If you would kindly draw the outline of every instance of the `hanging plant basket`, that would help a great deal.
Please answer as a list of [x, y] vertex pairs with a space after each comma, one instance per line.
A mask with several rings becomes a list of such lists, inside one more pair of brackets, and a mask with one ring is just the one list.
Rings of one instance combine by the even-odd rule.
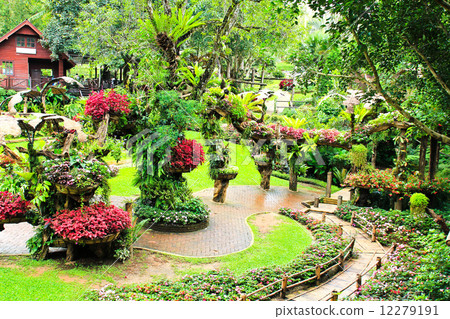
[[82, 188], [63, 185], [55, 183], [56, 184], [54, 184], [56, 188], [58, 193], [67, 195], [69, 196], [78, 202], [87, 202], [94, 196], [95, 192], [99, 186], [98, 184], [95, 184], [89, 187], [86, 187]]

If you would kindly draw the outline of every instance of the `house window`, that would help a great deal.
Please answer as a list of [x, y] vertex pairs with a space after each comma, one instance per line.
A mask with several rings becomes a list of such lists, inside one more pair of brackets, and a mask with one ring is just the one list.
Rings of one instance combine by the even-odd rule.
[[36, 39], [32, 37], [26, 37], [18, 36], [16, 39], [16, 43], [17, 47], [36, 48]]
[[17, 47], [25, 47], [26, 41], [24, 37], [22, 37], [18, 36], [16, 41], [17, 43]]
[[2, 74], [5, 75], [12, 75], [14, 74], [13, 69], [13, 62], [9, 61], [2, 61]]
[[27, 47], [30, 48], [35, 48], [36, 46], [36, 39], [34, 38], [28, 37], [27, 40]]

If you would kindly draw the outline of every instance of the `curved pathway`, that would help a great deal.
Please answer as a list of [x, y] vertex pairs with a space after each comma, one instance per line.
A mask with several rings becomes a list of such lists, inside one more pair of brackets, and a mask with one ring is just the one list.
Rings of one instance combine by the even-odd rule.
[[[322, 301], [330, 299], [332, 290], [340, 291], [348, 287], [356, 278], [357, 274], [362, 274], [365, 270], [370, 268], [375, 265], [378, 257], [382, 257], [388, 249], [384, 247], [378, 242], [372, 242], [370, 237], [360, 229], [352, 226], [348, 223], [331, 214], [327, 214], [326, 223], [341, 224], [343, 228], [344, 236], [349, 237], [355, 237], [355, 242], [354, 251], [358, 255], [356, 259], [354, 258], [345, 264], [344, 272], [340, 272], [327, 281], [316, 287], [312, 287], [306, 290], [293, 292], [287, 296], [290, 300], [301, 301]], [[354, 284], [350, 288], [345, 290], [339, 295], [339, 299], [349, 296], [356, 288]], [[318, 213], [314, 212], [312, 207], [309, 216], [319, 220], [322, 220], [322, 213]], [[370, 274], [366, 274], [363, 278], [364, 283]], [[319, 208], [323, 205], [320, 203]]]
[[229, 186], [227, 193], [226, 201], [223, 205], [212, 201], [213, 189], [206, 189], [194, 194], [202, 199], [211, 209], [210, 222], [206, 229], [190, 233], [173, 234], [149, 230], [136, 242], [135, 247], [170, 253], [183, 256], [196, 257], [209, 257], [225, 255], [246, 249], [252, 244], [253, 238], [251, 230], [246, 221], [248, 216], [261, 212], [276, 212], [281, 207], [300, 208], [302, 201], [313, 199], [314, 195], [303, 192], [292, 192], [283, 187], [273, 187], [267, 192], [257, 186]]

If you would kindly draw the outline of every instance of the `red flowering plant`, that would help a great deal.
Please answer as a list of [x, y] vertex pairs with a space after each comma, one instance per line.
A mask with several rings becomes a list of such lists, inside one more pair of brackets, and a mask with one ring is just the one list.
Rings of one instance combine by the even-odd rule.
[[291, 79], [285, 79], [280, 82], [279, 87], [282, 90], [289, 91], [293, 89], [294, 85], [293, 80]]
[[169, 157], [169, 164], [171, 168], [192, 170], [205, 161], [205, 154], [202, 145], [194, 140], [186, 139], [178, 138], [176, 146], [171, 148], [171, 153]]
[[128, 114], [130, 111], [129, 105], [130, 103], [128, 100], [127, 95], [122, 95], [111, 89], [108, 93], [102, 90], [98, 92], [92, 92], [87, 101], [86, 100], [85, 115], [91, 116], [95, 120], [99, 120], [103, 119], [106, 114], [117, 115]]
[[101, 202], [93, 205], [80, 208], [76, 210], [62, 210], [57, 212], [53, 217], [45, 219], [46, 224], [54, 231], [56, 235], [60, 236], [65, 239], [72, 240], [77, 242], [83, 239], [95, 239], [102, 238], [108, 235], [117, 233], [123, 230], [131, 227], [131, 219], [129, 213], [112, 205], [108, 206]]
[[13, 194], [9, 192], [5, 191], [6, 192], [0, 192], [0, 220], [4, 220], [9, 218], [20, 217], [25, 217], [25, 214], [29, 211], [30, 207], [30, 202], [24, 200], [17, 194]]
[[393, 174], [391, 169], [383, 170], [376, 169], [371, 171], [362, 171], [355, 174], [348, 174], [344, 182], [345, 186], [368, 188], [372, 188], [381, 191], [389, 191], [391, 196], [394, 194], [398, 195], [403, 194], [409, 196], [416, 192], [427, 193], [425, 194], [450, 193], [450, 186], [448, 178], [437, 178], [431, 181], [421, 181], [417, 175], [409, 175], [406, 181], [401, 181]]

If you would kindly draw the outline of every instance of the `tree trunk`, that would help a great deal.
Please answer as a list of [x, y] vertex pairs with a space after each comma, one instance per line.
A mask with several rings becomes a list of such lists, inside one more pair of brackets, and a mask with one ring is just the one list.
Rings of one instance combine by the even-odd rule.
[[419, 162], [419, 178], [424, 181], [425, 179], [426, 159], [426, 153], [428, 146], [428, 136], [423, 136], [421, 139], [420, 149]]
[[429, 179], [430, 181], [434, 179], [435, 177], [436, 171], [437, 169], [436, 164], [437, 162], [438, 140], [432, 137], [431, 136], [430, 143], [430, 149], [429, 168]]
[[376, 168], [377, 151], [378, 143], [379, 142], [373, 141], [372, 151], [372, 155], [371, 162], [373, 167]]
[[229, 180], [215, 180], [214, 185], [214, 191], [213, 200], [214, 202], [223, 203], [225, 202], [226, 195], [227, 189], [229, 185]]
[[269, 190], [270, 188], [270, 179], [272, 171], [272, 166], [271, 164], [267, 166], [259, 166], [258, 164], [258, 170], [261, 176], [261, 180], [260, 187], [265, 190]]
[[442, 215], [439, 215], [434, 212], [434, 210], [427, 208], [426, 207], [426, 212], [430, 217], [434, 219], [434, 220], [440, 227], [442, 231], [446, 234], [448, 234], [450, 230], [446, 223], [446, 222]]
[[289, 190], [293, 191], [297, 191], [298, 184], [297, 177], [297, 173], [295, 169], [295, 164], [297, 160], [298, 157], [294, 155], [290, 158], [289, 163], [289, 171], [290, 175], [289, 184]]
[[[264, 83], [265, 69], [265, 65], [263, 65], [261, 72], [261, 84]], [[261, 85], [260, 86], [259, 90], [261, 90], [265, 87], [262, 85]]]

